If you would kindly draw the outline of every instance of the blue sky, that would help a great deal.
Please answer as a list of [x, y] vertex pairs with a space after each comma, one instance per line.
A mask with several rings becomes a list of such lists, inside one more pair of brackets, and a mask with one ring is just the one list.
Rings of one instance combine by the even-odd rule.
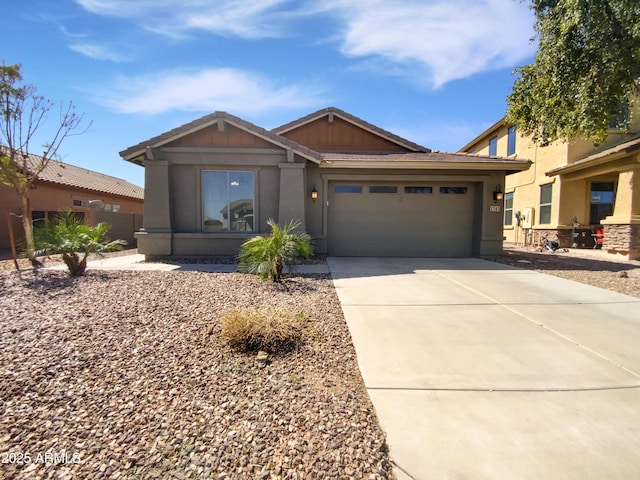
[[[144, 169], [121, 160], [118, 151], [219, 109], [269, 129], [328, 106], [336, 106], [371, 123], [433, 149], [454, 152], [504, 115], [515, 67], [532, 62], [536, 46], [532, 43], [534, 19], [527, 2], [513, 0], [180, 0], [25, 0], [6, 3], [3, 9], [3, 39], [0, 56], [6, 64], [20, 63], [25, 81], [36, 86], [39, 93], [58, 104], [70, 100], [92, 125], [84, 135], [67, 138], [60, 151], [62, 161], [125, 179], [143, 186]], [[57, 111], [53, 111], [49, 121], [55, 125]]]

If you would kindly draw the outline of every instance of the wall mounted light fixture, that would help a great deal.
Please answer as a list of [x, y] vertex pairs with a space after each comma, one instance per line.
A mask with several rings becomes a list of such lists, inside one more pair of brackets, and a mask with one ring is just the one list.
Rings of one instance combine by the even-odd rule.
[[493, 193], [493, 198], [495, 202], [502, 201], [504, 197], [504, 195], [502, 191], [501, 187], [499, 184], [495, 186], [497, 187]]
[[316, 188], [314, 184], [313, 190], [311, 192], [311, 199], [315, 201], [318, 197], [318, 190], [317, 192]]

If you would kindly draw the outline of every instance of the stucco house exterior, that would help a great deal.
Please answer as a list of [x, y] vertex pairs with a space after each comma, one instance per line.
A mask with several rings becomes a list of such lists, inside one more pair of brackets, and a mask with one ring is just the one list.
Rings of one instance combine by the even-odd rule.
[[491, 158], [487, 156], [434, 152], [334, 107], [321, 110], [271, 130], [267, 130], [224, 112], [215, 112], [119, 152], [123, 159], [145, 166], [145, 193], [144, 228], [136, 234], [139, 252], [151, 257], [201, 255], [235, 255], [246, 238], [270, 232], [266, 221], [270, 218], [281, 224], [297, 219], [313, 239], [316, 253], [340, 256], [407, 256], [462, 257], [477, 255], [496, 255], [502, 252], [502, 212], [493, 192], [503, 188], [505, 173], [526, 170], [531, 162], [519, 159]]
[[[503, 118], [463, 147], [460, 152], [493, 156], [500, 155], [513, 159], [524, 158], [532, 160], [533, 165], [529, 170], [511, 173], [506, 177], [504, 194], [504, 233], [506, 241], [524, 244], [535, 244], [545, 235], [557, 236], [562, 247], [594, 248], [600, 239], [603, 249], [629, 259], [640, 259], [640, 111], [630, 117], [625, 130], [611, 129], [605, 142], [596, 148], [591, 141], [576, 139], [567, 142], [555, 141], [546, 146], [535, 145], [531, 139], [521, 136]], [[605, 236], [598, 237], [603, 228]]]
[[[58, 161], [50, 160], [47, 166], [41, 173], [30, 195], [33, 225], [47, 218], [51, 219], [59, 212], [70, 210], [83, 217], [87, 223], [92, 225], [103, 221], [110, 224], [111, 228], [108, 234], [110, 238], [126, 240], [129, 245], [135, 246], [134, 232], [141, 229], [144, 198], [144, 189], [125, 180]], [[0, 184], [0, 249], [10, 249], [10, 244], [8, 223], [6, 217], [8, 213], [17, 243], [24, 238], [21, 220], [15, 215], [21, 215], [21, 203], [20, 198], [13, 187]], [[31, 154], [27, 160], [27, 164], [36, 165], [40, 164], [40, 157]]]

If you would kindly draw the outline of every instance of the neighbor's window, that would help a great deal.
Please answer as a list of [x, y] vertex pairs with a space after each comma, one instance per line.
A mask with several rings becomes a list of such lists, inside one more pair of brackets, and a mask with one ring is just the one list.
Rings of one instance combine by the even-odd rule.
[[539, 220], [540, 224], [547, 224], [551, 223], [551, 217], [552, 195], [552, 184], [547, 184], [540, 187], [540, 205]]
[[440, 187], [439, 191], [441, 195], [442, 194], [466, 194], [467, 192], [467, 187], [455, 187], [447, 186], [445, 187]]
[[630, 117], [629, 110], [629, 103], [625, 101], [620, 103], [616, 113], [610, 117], [609, 122], [608, 128], [611, 130], [626, 130], [629, 126]]
[[590, 224], [594, 225], [600, 223], [602, 219], [613, 214], [614, 196], [615, 187], [614, 182], [592, 182], [591, 185], [590, 212]]
[[497, 144], [498, 138], [497, 136], [492, 138], [489, 141], [489, 156], [497, 156]]
[[516, 130], [515, 126], [511, 126], [513, 127], [509, 127], [508, 132], [507, 155], [508, 156], [510, 156], [516, 153]]
[[203, 232], [252, 232], [254, 228], [254, 177], [253, 172], [245, 171], [205, 171], [202, 175], [203, 207]]
[[362, 193], [362, 186], [360, 185], [335, 185], [334, 188], [334, 192], [337, 193]]
[[513, 199], [514, 193], [504, 193], [504, 225], [509, 226], [513, 225]]
[[431, 194], [433, 190], [433, 188], [429, 186], [405, 186], [404, 189], [404, 193], [407, 194]]
[[369, 193], [390, 193], [394, 194], [397, 193], [397, 186], [373, 185], [375, 186], [369, 186]]

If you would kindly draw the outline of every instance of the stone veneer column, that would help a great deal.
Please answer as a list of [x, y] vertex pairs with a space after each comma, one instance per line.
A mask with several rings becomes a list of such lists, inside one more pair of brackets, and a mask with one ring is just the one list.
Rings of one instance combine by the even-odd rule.
[[618, 186], [613, 215], [605, 218], [601, 222], [605, 229], [603, 248], [608, 251], [625, 255], [632, 259], [640, 258], [640, 168], [619, 173]]
[[280, 163], [280, 184], [279, 207], [278, 224], [283, 225], [287, 223], [291, 220], [296, 220], [301, 222], [298, 229], [303, 231], [306, 229], [305, 224], [305, 180], [304, 176], [305, 170], [305, 163]]

